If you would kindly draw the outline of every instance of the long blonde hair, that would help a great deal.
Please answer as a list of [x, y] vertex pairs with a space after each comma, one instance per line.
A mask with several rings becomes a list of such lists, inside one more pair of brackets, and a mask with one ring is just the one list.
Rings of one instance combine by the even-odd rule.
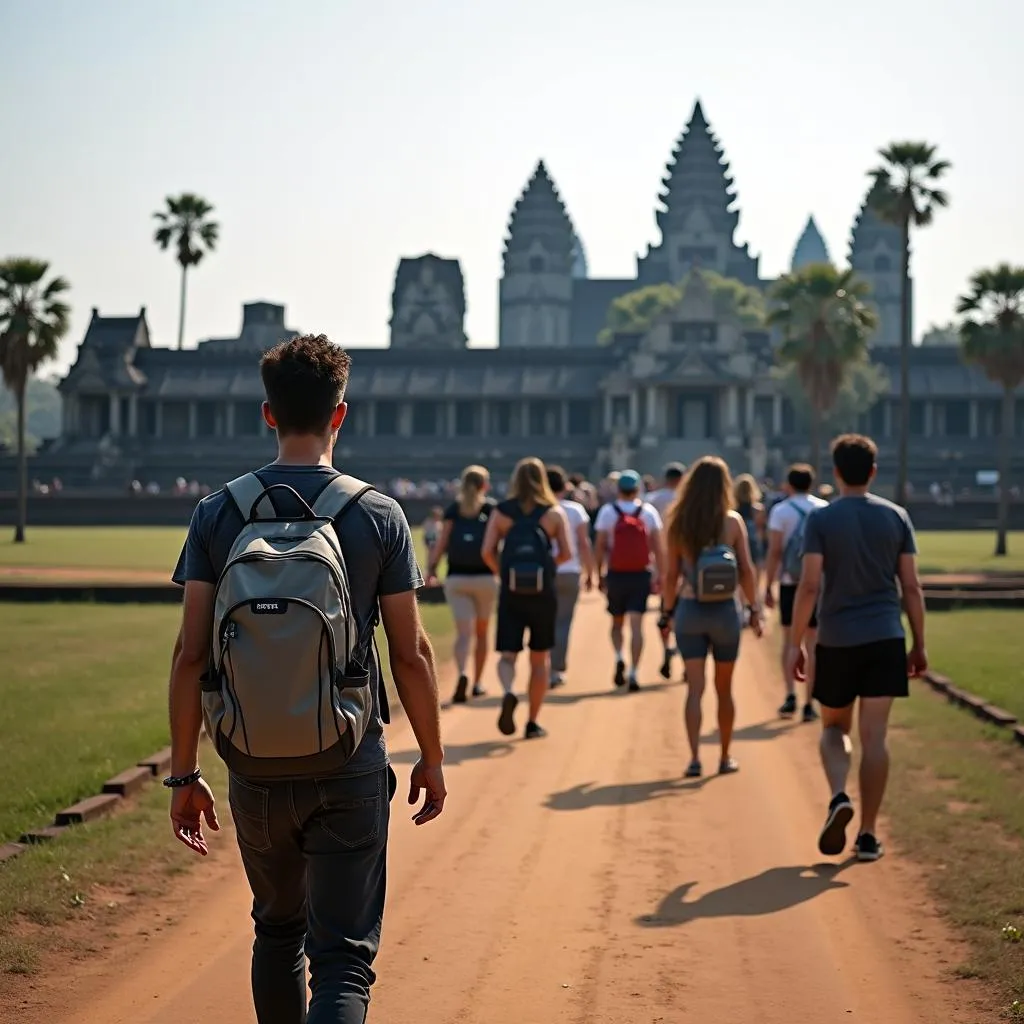
[[478, 465], [471, 465], [462, 470], [457, 497], [460, 517], [472, 518], [478, 514], [483, 506], [485, 493], [490, 481], [489, 471], [485, 467]]
[[508, 493], [509, 498], [516, 500], [525, 508], [540, 506], [556, 506], [557, 500], [548, 482], [546, 466], [538, 457], [527, 457], [518, 462], [513, 472]]
[[763, 494], [754, 477], [750, 474], [742, 474], [735, 479], [733, 488], [734, 498], [736, 506], [748, 505], [752, 506], [757, 504], [762, 500]]
[[683, 480], [677, 498], [667, 513], [667, 532], [669, 543], [692, 560], [702, 551], [722, 541], [728, 514], [733, 507], [733, 486], [727, 463], [715, 456], [705, 456], [692, 465]]

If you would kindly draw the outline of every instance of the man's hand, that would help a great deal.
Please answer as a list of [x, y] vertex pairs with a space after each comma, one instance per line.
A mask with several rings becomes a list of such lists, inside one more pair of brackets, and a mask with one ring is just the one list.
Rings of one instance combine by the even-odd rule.
[[762, 613], [759, 608], [751, 608], [749, 612], [749, 623], [752, 630], [757, 637], [761, 638], [763, 635], [764, 622]]
[[771, 609], [775, 607], [776, 602], [773, 589], [770, 585], [766, 587], [764, 597], [764, 604], [766, 608]]
[[446, 790], [442, 766], [428, 767], [420, 759], [414, 767], [411, 774], [408, 803], [413, 806], [419, 798], [421, 790], [425, 790], [424, 804], [412, 819], [417, 826], [422, 825], [434, 819], [442, 813], [446, 797]]
[[785, 662], [787, 675], [791, 675], [795, 680], [802, 681], [806, 681], [806, 660], [804, 651], [802, 645], [796, 645], [790, 644], [786, 646], [785, 655]]
[[425, 582], [425, 587], [432, 588], [438, 586], [439, 582], [438, 578], [435, 572], [428, 572]]
[[926, 671], [928, 667], [928, 660], [926, 650], [922, 647], [915, 645], [907, 652], [907, 668], [908, 674], [911, 678], [922, 676]]
[[211, 830], [216, 831], [220, 828], [216, 813], [214, 795], [206, 781], [201, 779], [191, 785], [172, 789], [170, 815], [175, 836], [181, 842], [195, 852], [203, 856], [208, 855], [208, 846], [202, 830], [202, 822], [204, 818]]

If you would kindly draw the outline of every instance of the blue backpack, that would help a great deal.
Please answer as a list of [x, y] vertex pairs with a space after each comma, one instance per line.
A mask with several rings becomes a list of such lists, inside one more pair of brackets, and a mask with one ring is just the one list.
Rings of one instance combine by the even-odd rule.
[[782, 570], [794, 583], [798, 581], [801, 575], [808, 510], [804, 509], [790, 500], [790, 505], [798, 515], [798, 521], [784, 548], [782, 563]]
[[536, 507], [527, 515], [517, 504], [510, 512], [513, 524], [504, 540], [501, 559], [502, 584], [508, 593], [526, 596], [536, 596], [551, 590], [554, 585], [555, 565], [550, 538], [541, 524], [541, 519], [548, 510], [547, 506]]

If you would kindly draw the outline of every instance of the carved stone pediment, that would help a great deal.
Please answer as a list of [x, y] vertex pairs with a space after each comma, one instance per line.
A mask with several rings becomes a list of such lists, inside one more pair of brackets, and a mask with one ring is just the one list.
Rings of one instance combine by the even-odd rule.
[[465, 308], [464, 283], [458, 261], [442, 259], [431, 253], [415, 259], [400, 260], [392, 299], [391, 344], [396, 347], [462, 347], [466, 341], [463, 323]]

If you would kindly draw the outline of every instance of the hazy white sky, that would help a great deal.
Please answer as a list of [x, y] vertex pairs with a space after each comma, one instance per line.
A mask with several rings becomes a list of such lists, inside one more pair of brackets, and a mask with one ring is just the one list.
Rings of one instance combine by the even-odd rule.
[[837, 9], [814, 0], [742, 0], [702, 5], [669, 0], [218, 0], [0, 0], [0, 253], [43, 256], [73, 283], [74, 323], [63, 358], [72, 359], [94, 305], [110, 315], [147, 307], [155, 344], [175, 343], [178, 284], [176, 264], [151, 243], [151, 215], [168, 192], [198, 191], [216, 205], [222, 244], [192, 278], [187, 340], [236, 334], [242, 301], [265, 299], [287, 303], [290, 326], [325, 332], [346, 346], [385, 345], [394, 270], [400, 256], [432, 251], [462, 259], [472, 344], [494, 344], [501, 249], [509, 212], [539, 156], [545, 158], [586, 247], [592, 276], [630, 276], [635, 254], [656, 237], [653, 214], [665, 161], [698, 95], [732, 165], [742, 214], [737, 240], [750, 242], [768, 276], [784, 271], [808, 213], [814, 212], [835, 258], [845, 259], [851, 227], [878, 147], [898, 137], [934, 141], [955, 166], [948, 182], [953, 204], [915, 244], [917, 329], [946, 319], [972, 270], [1002, 260], [1024, 262], [1024, 206], [1017, 193], [1024, 147], [1019, 114], [1024, 92], [1024, 6], [1009, 0], [867, 0]]

